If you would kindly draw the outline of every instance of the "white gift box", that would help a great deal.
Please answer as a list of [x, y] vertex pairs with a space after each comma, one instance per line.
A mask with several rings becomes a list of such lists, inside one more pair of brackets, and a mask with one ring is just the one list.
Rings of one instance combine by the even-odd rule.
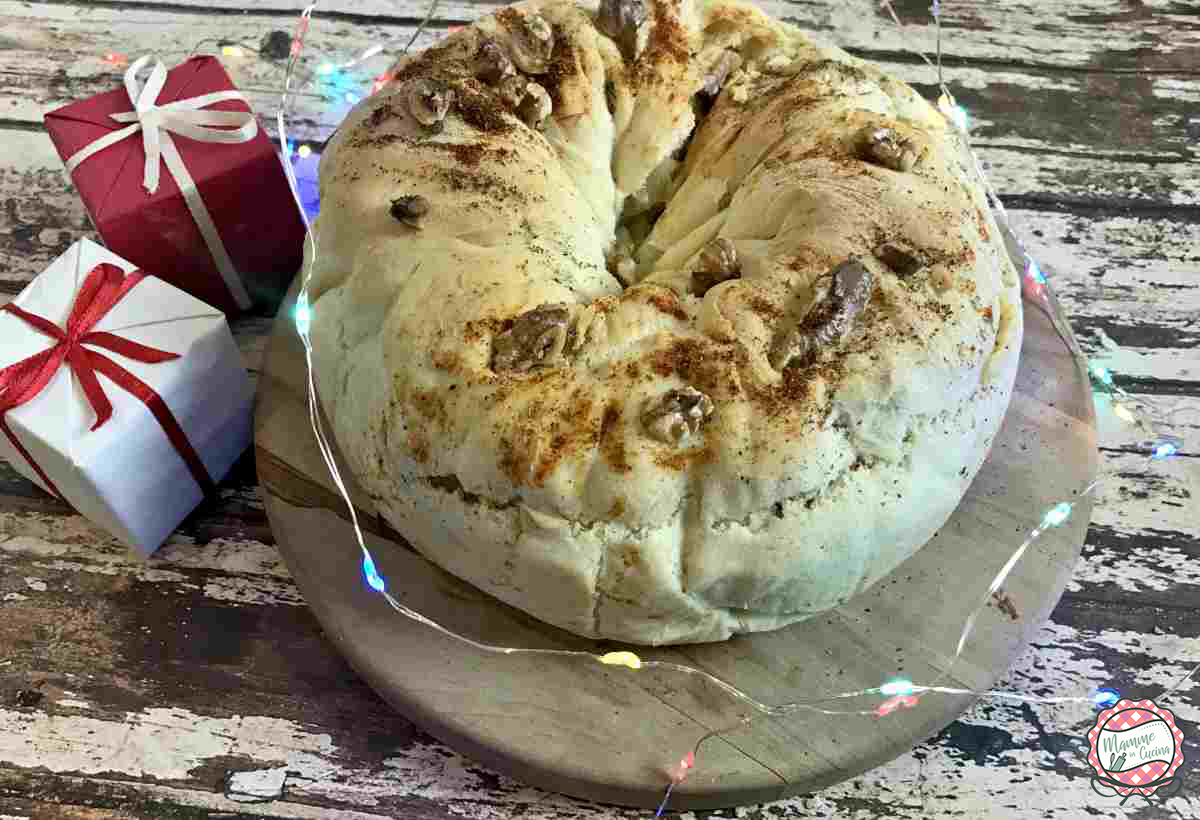
[[[189, 467], [145, 402], [99, 372], [97, 378], [114, 411], [108, 421], [93, 431], [97, 417], [69, 363], [65, 361], [38, 395], [4, 415], [9, 429], [63, 496], [78, 512], [141, 553], [149, 556], [202, 500], [203, 492]], [[162, 398], [214, 483], [220, 481], [250, 443], [253, 390], [223, 313], [151, 275], [137, 284], [91, 328], [180, 356], [170, 361], [144, 363], [100, 347], [91, 347], [145, 383]], [[108, 262], [129, 274], [136, 266], [87, 239], [76, 242], [15, 298], [11, 303], [64, 329], [81, 285], [95, 265]], [[0, 310], [0, 370], [54, 346], [55, 341], [14, 314]], [[29, 480], [54, 493], [4, 434], [0, 434], [0, 455]]]

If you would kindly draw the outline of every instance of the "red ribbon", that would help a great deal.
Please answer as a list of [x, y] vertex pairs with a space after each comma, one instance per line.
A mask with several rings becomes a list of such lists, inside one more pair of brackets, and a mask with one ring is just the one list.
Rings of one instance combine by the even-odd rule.
[[10, 429], [6, 420], [7, 412], [29, 402], [41, 392], [65, 362], [73, 371], [97, 418], [91, 430], [100, 428], [112, 416], [112, 406], [96, 374], [101, 373], [119, 387], [142, 401], [151, 412], [205, 494], [215, 489], [212, 479], [163, 399], [150, 387], [109, 358], [82, 345], [100, 347], [142, 363], [158, 363], [179, 358], [177, 354], [152, 348], [106, 332], [91, 331], [92, 327], [147, 275], [138, 270], [126, 276], [116, 265], [101, 263], [89, 272], [77, 296], [64, 331], [52, 322], [10, 303], [0, 308], [16, 316], [57, 342], [54, 346], [0, 370], [0, 429], [52, 493], [61, 500], [67, 501]]

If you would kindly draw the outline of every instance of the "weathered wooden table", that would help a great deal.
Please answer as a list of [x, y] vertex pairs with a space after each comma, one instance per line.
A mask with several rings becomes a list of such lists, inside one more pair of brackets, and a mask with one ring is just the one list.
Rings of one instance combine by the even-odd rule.
[[[191, 516], [152, 561], [143, 564], [81, 518], [0, 465], [0, 817], [592, 818], [645, 816], [644, 812], [587, 804], [514, 783], [441, 746], [384, 705], [332, 651], [275, 552], [248, 454], [212, 500]], [[1019, 231], [1037, 257], [1057, 268], [1056, 288], [1082, 344], [1136, 398], [1151, 398], [1171, 416], [1164, 431], [1190, 440], [1180, 457], [1147, 470], [1131, 428], [1101, 420], [1103, 466], [1119, 473], [1101, 492], [1075, 579], [1039, 637], [1002, 684], [1032, 696], [1110, 685], [1138, 697], [1155, 697], [1200, 660], [1200, 513], [1196, 442], [1200, 431], [1200, 7], [1183, 2], [947, 0], [943, 4], [947, 80], [971, 116], [972, 134]], [[293, 29], [297, 0], [56, 0], [0, 3], [0, 300], [8, 298], [91, 226], [40, 124], [45, 110], [117, 86], [120, 59], [153, 50], [166, 61], [239, 43], [245, 54], [222, 59], [272, 130], [282, 63], [257, 55], [258, 42], [272, 31]], [[1098, 798], [1087, 785], [1085, 726], [1048, 707], [985, 699], [946, 730], [889, 765], [810, 797], [704, 816], [881, 818], [1197, 816], [1195, 803], [1176, 796], [1162, 808]], [[871, 0], [771, 0], [771, 11], [826, 34], [932, 93], [933, 74], [909, 48], [933, 49], [926, 0], [895, 3], [908, 28], [903, 34]], [[395, 54], [425, 14], [424, 0], [326, 0], [314, 21], [305, 64], [352, 59], [377, 42]], [[305, 85], [293, 116], [294, 137], [318, 147], [347, 108], [346, 94], [362, 93], [391, 60], [386, 52], [352, 69], [345, 85], [325, 80]], [[1170, 698], [1190, 760], [1200, 759], [1200, 682], [1188, 682]], [[494, 6], [470, 0], [443, 0], [415, 47]], [[233, 326], [252, 374], [258, 366], [271, 317], [251, 316]]]

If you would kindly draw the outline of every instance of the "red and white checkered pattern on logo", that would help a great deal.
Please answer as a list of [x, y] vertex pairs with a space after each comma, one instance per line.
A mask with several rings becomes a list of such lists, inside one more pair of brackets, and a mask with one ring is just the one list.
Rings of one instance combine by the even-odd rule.
[[[1116, 781], [1124, 785], [1113, 788], [1123, 796], [1136, 792], [1147, 795], [1152, 794], [1158, 786], [1139, 787], [1139, 784], [1150, 783], [1165, 777], [1172, 776], [1185, 760], [1182, 751], [1183, 732], [1175, 725], [1173, 712], [1160, 708], [1150, 700], [1136, 701], [1120, 700], [1117, 704], [1101, 712], [1094, 727], [1088, 732], [1089, 748], [1088, 761], [1099, 777]], [[1105, 730], [1129, 730], [1147, 722], [1161, 720], [1168, 726], [1175, 740], [1174, 758], [1169, 762], [1152, 761], [1141, 766], [1120, 771], [1107, 771], [1097, 749], [1099, 734]]]

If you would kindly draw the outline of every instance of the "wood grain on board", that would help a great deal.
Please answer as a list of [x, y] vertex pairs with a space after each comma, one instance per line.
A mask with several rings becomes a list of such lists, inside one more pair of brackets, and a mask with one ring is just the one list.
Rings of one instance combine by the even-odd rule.
[[[475, 818], [520, 816], [529, 820], [590, 820], [644, 817], [645, 813], [591, 805], [520, 785], [446, 749], [384, 705], [352, 672], [321, 633], [277, 554], [248, 456], [213, 501], [196, 510], [155, 560], [145, 564], [0, 464], [0, 813], [20, 817], [166, 817]], [[1196, 444], [1200, 429], [1200, 324], [1200, 125], [1197, 77], [1200, 8], [1177, 0], [943, 1], [946, 80], [971, 117], [974, 140], [1018, 228], [1036, 255], [1055, 267], [1057, 290], [1085, 351], [1112, 368], [1136, 401], [1154, 401], [1167, 421], [1161, 431], [1190, 439], [1184, 457], [1151, 466], [1135, 450], [1144, 437], [1099, 408], [1101, 454], [1113, 477], [1099, 493], [1081, 560], [1061, 603], [999, 687], [1037, 696], [1105, 685], [1153, 697], [1185, 674], [1200, 637], [1200, 524]], [[254, 43], [271, 29], [291, 30], [300, 4], [285, 0], [122, 0], [38, 3], [2, 1], [0, 17], [0, 293], [13, 294], [90, 226], [40, 125], [43, 112], [70, 100], [117, 86], [120, 72], [100, 58], [108, 52], [181, 58], [204, 39]], [[1016, 820], [1130, 816], [1088, 790], [1082, 752], [1088, 710], [985, 699], [927, 743], [885, 766], [819, 793], [737, 813], [742, 818], [852, 817], [865, 820], [1002, 816]], [[810, 26], [932, 93], [934, 75], [907, 47], [909, 41], [933, 53], [926, 0], [895, 3], [909, 30], [902, 38], [872, 0], [809, 1], [766, 5], [773, 12]], [[307, 63], [354, 57], [371, 44], [405, 42], [428, 5], [410, 0], [324, 0], [312, 25]], [[268, 61], [224, 59], [271, 131], [281, 69]], [[299, 95], [292, 123], [298, 137], [320, 143], [343, 112], [327, 93]], [[1190, 759], [1200, 757], [1200, 684], [1190, 684], [1172, 698]], [[492, 5], [443, 0], [419, 46]], [[255, 316], [234, 325], [252, 374], [259, 368], [268, 320]], [[389, 63], [382, 57], [363, 65], [363, 86]], [[278, 768], [286, 769], [279, 797], [268, 801]], [[39, 692], [37, 705], [18, 706], [17, 692]], [[1159, 816], [1139, 804], [1135, 816]]]

